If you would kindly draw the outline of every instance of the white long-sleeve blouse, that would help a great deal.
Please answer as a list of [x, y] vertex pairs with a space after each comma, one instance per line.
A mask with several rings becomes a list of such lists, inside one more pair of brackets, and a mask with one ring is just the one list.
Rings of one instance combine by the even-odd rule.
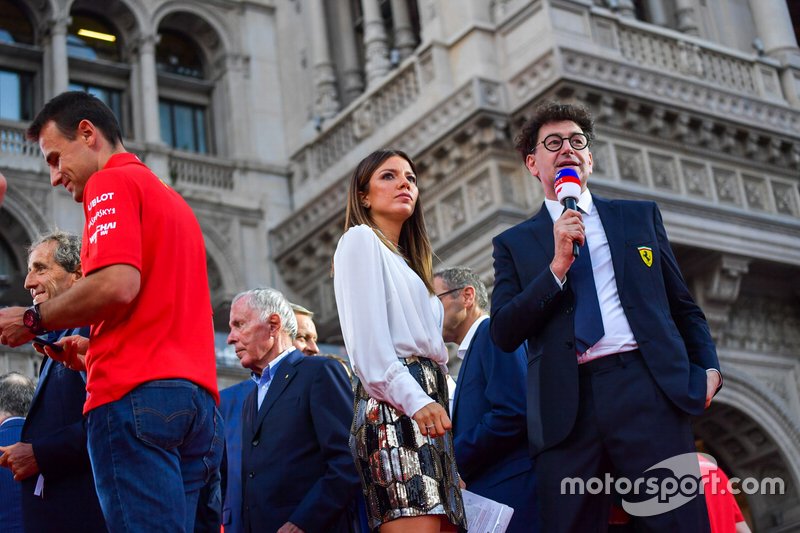
[[345, 345], [356, 373], [370, 396], [391, 405], [410, 416], [432, 401], [399, 360], [414, 355], [427, 357], [440, 365], [445, 373], [448, 356], [441, 334], [443, 308], [439, 299], [429, 293], [423, 281], [408, 265], [402, 257], [385, 246], [369, 226], [361, 225], [351, 228], [340, 238], [334, 257], [334, 280], [335, 296]]

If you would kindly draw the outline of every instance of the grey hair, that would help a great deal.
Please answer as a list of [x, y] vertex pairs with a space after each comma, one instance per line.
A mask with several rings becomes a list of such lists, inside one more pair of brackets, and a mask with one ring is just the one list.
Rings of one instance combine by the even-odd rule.
[[289, 301], [289, 304], [294, 313], [307, 316], [312, 319], [315, 313], [308, 309], [298, 304], [293, 303]]
[[77, 235], [59, 230], [55, 230], [47, 234], [39, 236], [32, 242], [27, 251], [29, 256], [37, 247], [51, 241], [56, 243], [56, 247], [54, 253], [54, 260], [69, 273], [75, 273], [81, 270], [81, 238]]
[[488, 311], [489, 301], [486, 287], [477, 274], [474, 273], [470, 268], [464, 267], [453, 267], [440, 270], [435, 273], [433, 277], [439, 277], [444, 282], [448, 289], [453, 289], [471, 286], [475, 289], [475, 296], [477, 304], [482, 310]]
[[31, 379], [17, 372], [10, 372], [0, 376], [0, 413], [4, 413], [9, 416], [25, 417], [29, 410], [35, 388], [35, 386]]
[[237, 294], [232, 301], [232, 305], [242, 299], [246, 299], [247, 304], [253, 309], [260, 311], [260, 319], [265, 322], [271, 314], [276, 314], [280, 317], [282, 325], [282, 329], [294, 340], [297, 334], [297, 322], [291, 307], [288, 301], [281, 292], [271, 288], [256, 288]]

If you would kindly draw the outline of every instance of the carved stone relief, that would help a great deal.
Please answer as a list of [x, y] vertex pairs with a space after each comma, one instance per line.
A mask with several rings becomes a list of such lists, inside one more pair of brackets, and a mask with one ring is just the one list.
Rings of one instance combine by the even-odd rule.
[[680, 191], [680, 186], [678, 181], [676, 163], [674, 157], [655, 154], [650, 154], [650, 162], [654, 185], [657, 187], [669, 190], [676, 191]]
[[743, 175], [743, 180], [747, 204], [750, 208], [763, 211], [769, 211], [769, 196], [767, 188], [768, 186], [766, 180], [762, 178], [750, 175]]
[[494, 204], [494, 197], [491, 178], [488, 170], [479, 176], [471, 181], [467, 184], [468, 203], [472, 206], [474, 214], [477, 214]]
[[617, 162], [620, 173], [620, 177], [624, 180], [643, 184], [647, 184], [647, 177], [646, 177], [642, 151], [640, 149], [617, 145], [616, 150]]
[[742, 205], [741, 193], [739, 183], [735, 172], [731, 170], [716, 167], [712, 168], [715, 186], [718, 200], [722, 203], [726, 203], [736, 205]]
[[707, 166], [697, 163], [683, 160], [681, 162], [686, 190], [691, 195], [700, 196], [706, 198], [711, 198], [711, 193]]
[[783, 214], [795, 216], [798, 216], [798, 208], [797, 189], [795, 185], [774, 180], [773, 179], [772, 184], [773, 193], [777, 212]]

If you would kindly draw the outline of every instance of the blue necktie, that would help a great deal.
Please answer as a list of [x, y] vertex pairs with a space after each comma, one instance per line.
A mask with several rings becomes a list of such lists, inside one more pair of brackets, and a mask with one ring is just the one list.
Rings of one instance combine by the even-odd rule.
[[580, 248], [580, 253], [570, 268], [568, 276], [576, 299], [575, 312], [575, 329], [576, 349], [579, 354], [583, 354], [604, 336], [604, 328], [592, 268], [592, 264], [589, 250], [588, 241]]

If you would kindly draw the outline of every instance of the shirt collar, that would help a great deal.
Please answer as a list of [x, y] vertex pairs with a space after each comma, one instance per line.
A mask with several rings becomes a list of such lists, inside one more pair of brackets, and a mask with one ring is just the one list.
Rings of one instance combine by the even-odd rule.
[[290, 346], [269, 363], [268, 366], [262, 374], [261, 376], [257, 376], [255, 373], [251, 373], [251, 377], [256, 383], [260, 383], [265, 373], [269, 375], [270, 380], [273, 378], [277, 370], [277, 368], [284, 358], [291, 352], [295, 350], [295, 346]]
[[[588, 215], [592, 215], [593, 205], [593, 201], [591, 193], [587, 188], [582, 192], [578, 201], [578, 206], [582, 211]], [[563, 205], [556, 200], [552, 200], [545, 198], [545, 205], [554, 223], [561, 215], [564, 209]]]
[[135, 154], [128, 152], [123, 152], [114, 154], [109, 158], [103, 168], [105, 169], [123, 166], [124, 165], [133, 163], [138, 164], [143, 164], [141, 160]]
[[479, 325], [485, 320], [489, 318], [488, 314], [482, 315], [474, 321], [458, 348], [457, 355], [462, 360], [468, 350], [470, 345]]

